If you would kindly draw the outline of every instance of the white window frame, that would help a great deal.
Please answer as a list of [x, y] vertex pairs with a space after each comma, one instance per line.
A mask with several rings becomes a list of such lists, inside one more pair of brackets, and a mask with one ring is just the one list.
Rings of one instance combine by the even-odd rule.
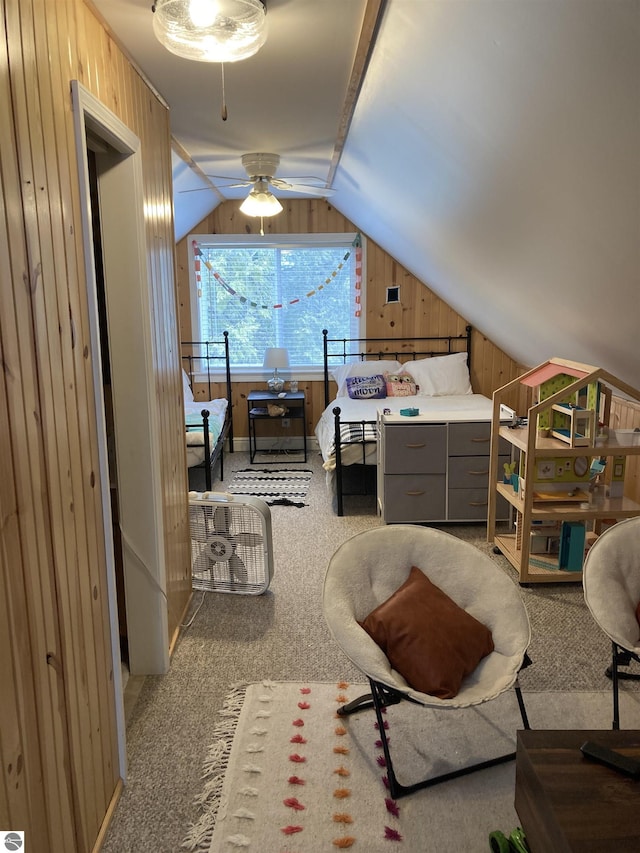
[[[365, 337], [365, 314], [366, 246], [364, 236], [354, 232], [339, 232], [335, 233], [271, 234], [261, 236], [254, 234], [189, 234], [188, 239], [189, 276], [190, 296], [190, 310], [192, 333], [192, 339], [197, 340], [200, 332], [198, 285], [196, 278], [193, 243], [208, 242], [216, 243], [230, 248], [250, 245], [262, 248], [277, 248], [281, 249], [310, 246], [343, 246], [347, 249], [352, 247], [356, 238], [360, 238], [362, 259], [360, 301], [360, 315], [357, 320], [358, 326], [357, 337]], [[265, 374], [263, 369], [245, 369], [232, 367], [233, 378], [237, 381], [256, 382], [264, 382]], [[302, 369], [295, 368], [295, 378], [300, 381], [313, 381], [323, 377], [323, 364], [315, 366], [306, 366]], [[221, 367], [210, 372], [212, 376], [222, 375], [223, 371]], [[196, 373], [195, 381], [202, 381], [202, 377]], [[329, 328], [329, 337], [336, 336]], [[231, 343], [233, 331], [229, 329], [230, 337]]]

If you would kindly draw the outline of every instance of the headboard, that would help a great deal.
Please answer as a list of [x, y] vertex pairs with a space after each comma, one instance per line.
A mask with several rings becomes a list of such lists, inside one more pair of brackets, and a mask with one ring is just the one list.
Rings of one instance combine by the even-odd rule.
[[462, 352], [467, 352], [467, 364], [471, 369], [471, 341], [472, 325], [466, 325], [464, 334], [455, 336], [441, 336], [390, 338], [328, 338], [328, 330], [323, 329], [324, 383], [325, 406], [329, 405], [331, 398], [329, 393], [330, 373], [332, 367], [352, 361], [372, 361], [392, 358], [401, 362]]
[[223, 340], [217, 341], [181, 341], [181, 363], [189, 378], [190, 383], [193, 389], [193, 382], [196, 374], [206, 374], [207, 390], [207, 401], [212, 399], [211, 387], [212, 381], [220, 381], [217, 377], [211, 374], [223, 372], [226, 389], [226, 398], [231, 406], [231, 380], [229, 350], [229, 331], [223, 331]]

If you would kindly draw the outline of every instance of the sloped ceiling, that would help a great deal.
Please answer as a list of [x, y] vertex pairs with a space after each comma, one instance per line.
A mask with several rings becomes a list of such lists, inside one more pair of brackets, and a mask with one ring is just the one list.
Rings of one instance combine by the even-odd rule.
[[640, 6], [639, 2], [575, 1], [453, 2], [393, 2], [389, 4], [334, 183], [336, 206], [510, 355], [531, 366], [554, 354], [607, 368], [631, 384], [640, 385]]
[[[554, 355], [602, 366], [634, 386], [640, 380], [640, 0], [387, 0], [375, 44], [332, 184], [334, 206], [515, 359], [530, 366]], [[231, 118], [225, 127], [201, 112], [217, 95], [217, 82], [204, 89], [194, 76], [199, 65], [170, 57], [141, 34], [149, 18], [147, 0], [95, 0], [105, 17], [117, 9], [142, 16], [129, 31], [129, 51], [135, 56], [144, 41], [148, 55], [138, 54], [142, 68], [173, 108], [175, 137], [183, 148], [174, 169], [177, 236], [182, 236], [224, 197], [214, 189], [199, 194], [179, 191], [204, 182], [183, 160], [192, 158], [205, 173], [241, 175], [239, 157], [248, 151], [275, 150], [283, 155], [281, 174], [332, 175], [337, 131], [366, 1], [353, 0], [269, 0], [270, 37], [262, 52], [227, 73]], [[199, 117], [188, 124], [189, 93], [198, 95]], [[178, 72], [189, 82], [177, 86]]]

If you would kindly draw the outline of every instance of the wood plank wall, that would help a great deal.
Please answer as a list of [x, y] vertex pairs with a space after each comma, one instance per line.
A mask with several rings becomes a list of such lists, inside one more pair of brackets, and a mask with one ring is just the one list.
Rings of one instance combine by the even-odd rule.
[[[366, 334], [370, 337], [394, 337], [456, 335], [463, 334], [468, 321], [454, 310], [373, 241], [365, 239], [365, 300]], [[275, 218], [264, 221], [267, 233], [330, 233], [356, 232], [358, 228], [323, 199], [291, 199], [283, 202], [285, 210]], [[472, 384], [475, 391], [490, 396], [494, 390], [517, 376], [523, 369], [476, 329], [472, 338]], [[259, 220], [247, 217], [238, 211], [238, 201], [228, 201], [218, 207], [193, 229], [193, 233], [211, 234], [257, 233]], [[192, 340], [189, 287], [188, 241], [185, 237], [176, 246], [180, 329], [182, 340]], [[324, 393], [322, 381], [300, 383], [307, 396], [307, 434], [312, 436], [314, 427], [324, 407]], [[239, 437], [248, 435], [246, 396], [253, 386], [249, 383], [233, 383], [234, 433]], [[386, 304], [386, 288], [393, 285], [400, 286], [400, 303]], [[203, 388], [195, 394], [205, 400]], [[233, 343], [233, 330], [229, 330], [231, 347]]]
[[0, 40], [0, 365], [0, 672], [2, 677], [0, 827], [26, 829], [29, 849], [50, 853], [93, 850], [110, 805], [119, 788], [114, 689], [108, 614], [106, 565], [90, 340], [70, 80], [78, 80], [141, 139], [149, 284], [155, 341], [153, 366], [161, 441], [161, 473], [169, 604], [169, 643], [191, 594], [184, 437], [178, 347], [172, 208], [170, 129], [167, 107], [122, 53], [90, 5], [79, 0], [0, 0], [3, 36]]
[[[615, 429], [640, 429], [640, 403], [614, 396], [612, 400], [610, 425]], [[626, 461], [625, 478], [625, 495], [640, 504], [640, 456], [629, 456]]]

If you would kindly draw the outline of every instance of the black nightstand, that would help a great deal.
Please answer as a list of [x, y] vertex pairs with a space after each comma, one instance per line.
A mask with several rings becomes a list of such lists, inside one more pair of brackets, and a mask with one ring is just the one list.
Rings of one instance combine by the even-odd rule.
[[[247, 395], [250, 463], [253, 463], [258, 450], [256, 444], [256, 425], [261, 421], [267, 420], [271, 422], [288, 419], [292, 421], [301, 421], [302, 427], [303, 451], [303, 462], [307, 462], [307, 446], [305, 408], [306, 399], [304, 391], [290, 392], [285, 392], [283, 397], [268, 391], [261, 391], [253, 390]], [[268, 412], [268, 405], [281, 405], [287, 408], [286, 414], [279, 416], [271, 416]], [[263, 464], [277, 464], [273, 462]]]

